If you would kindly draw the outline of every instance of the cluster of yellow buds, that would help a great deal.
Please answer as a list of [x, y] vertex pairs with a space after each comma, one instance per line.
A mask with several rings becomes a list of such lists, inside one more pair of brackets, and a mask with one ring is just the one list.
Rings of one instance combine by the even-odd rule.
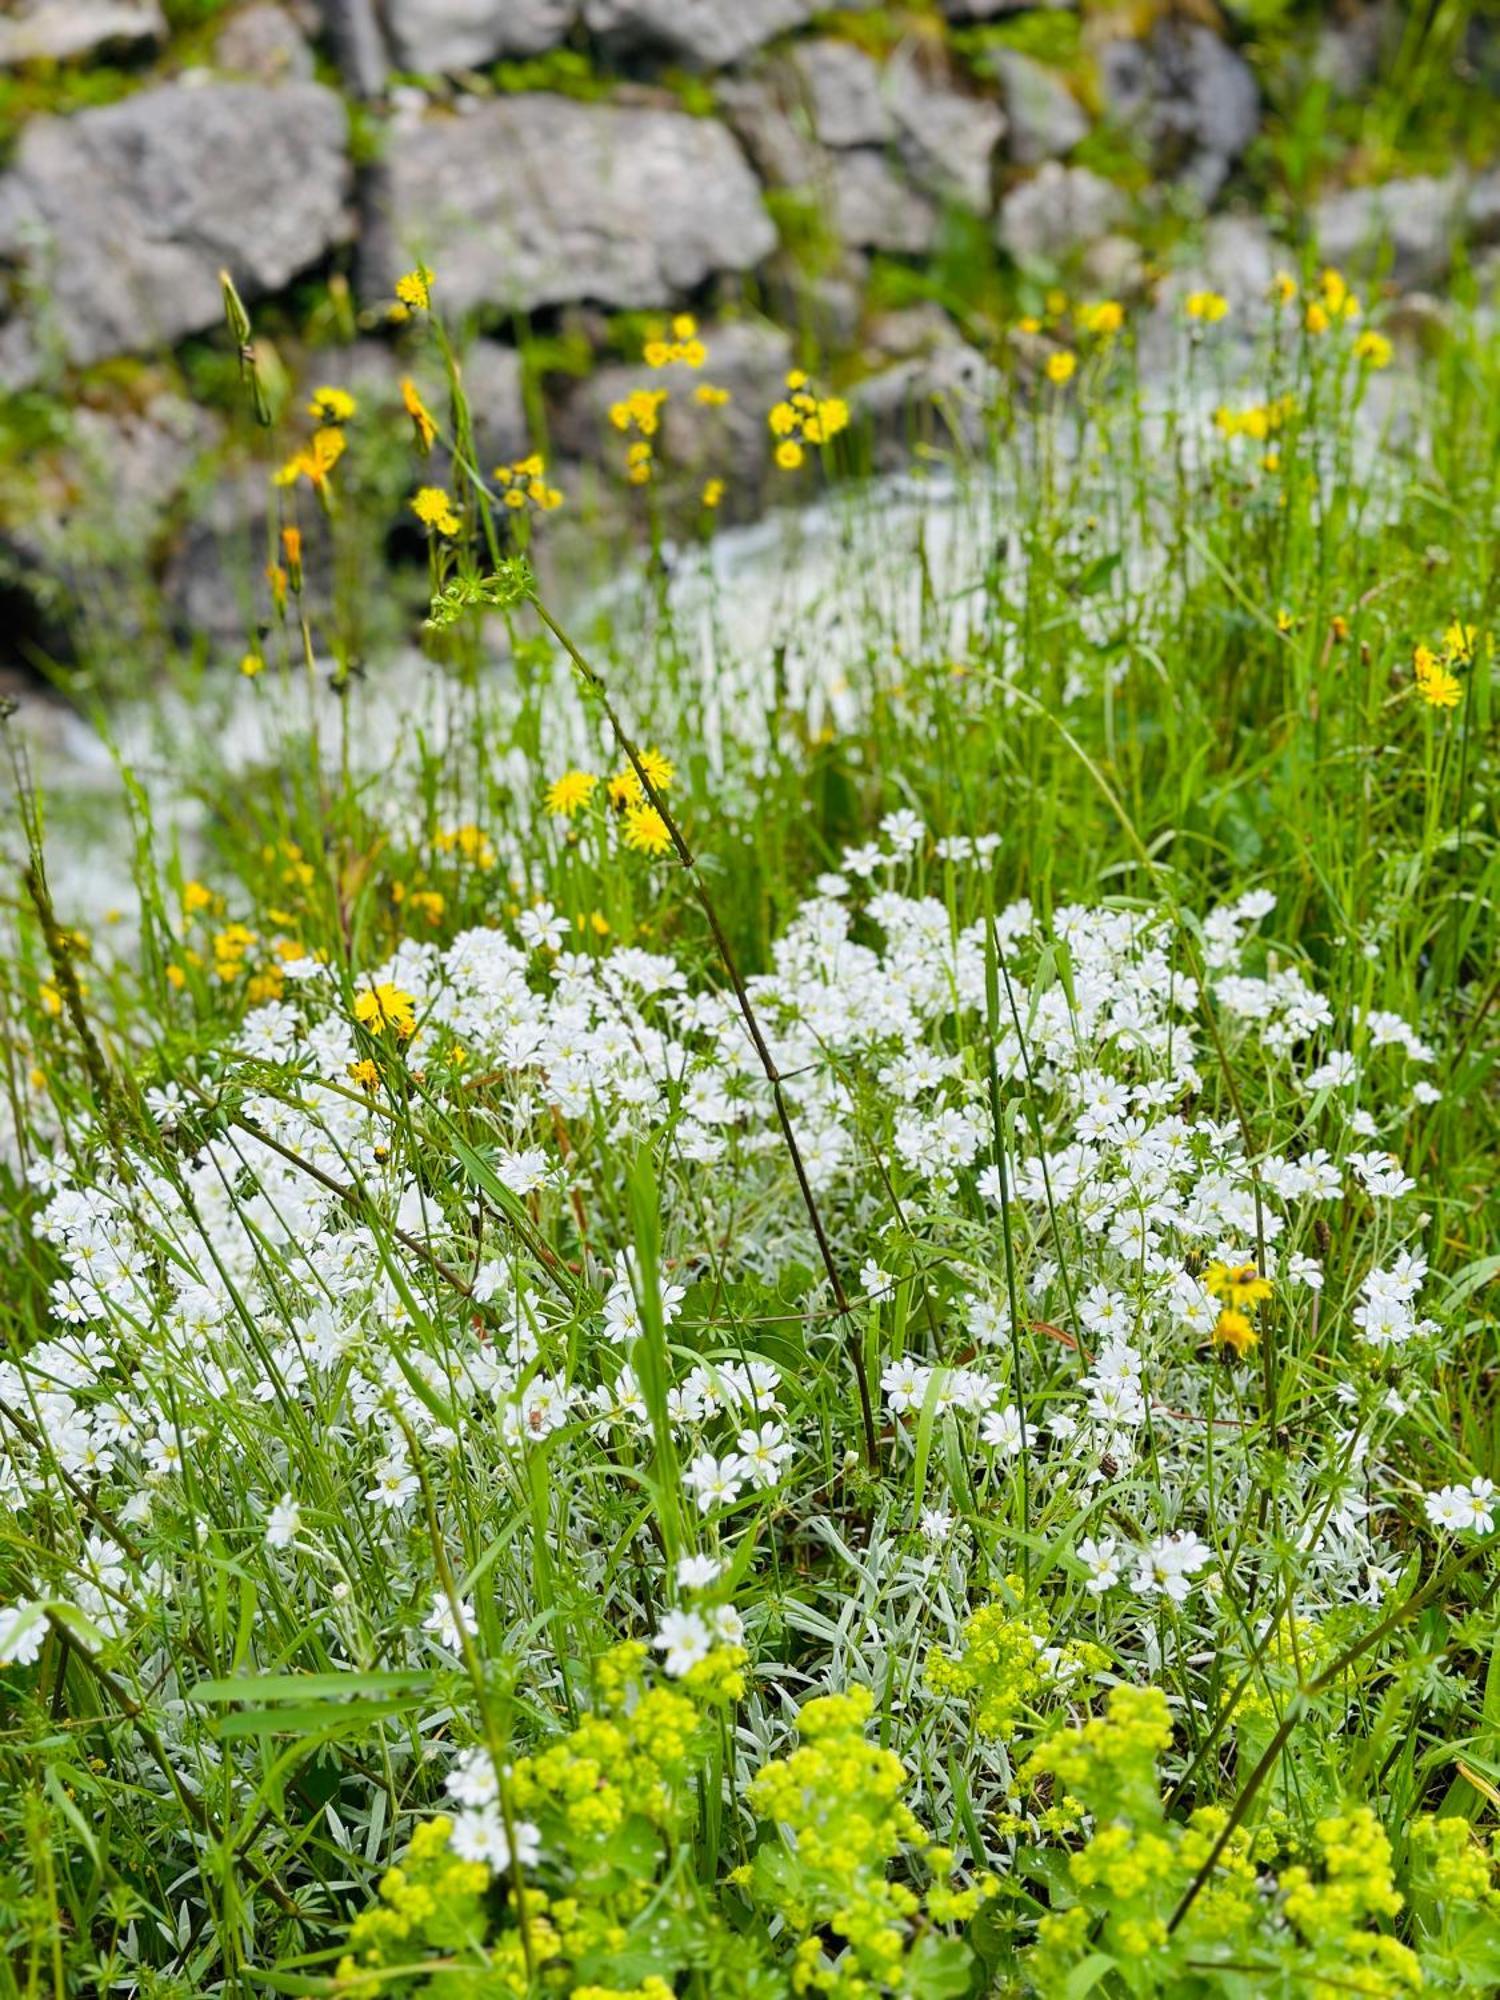
[[646, 485], [653, 476], [653, 439], [659, 430], [667, 392], [638, 389], [610, 406], [609, 419], [614, 428], [624, 434], [635, 433], [627, 449], [627, 480], [634, 485]]
[[822, 446], [847, 427], [849, 419], [848, 405], [839, 397], [821, 398], [815, 394], [804, 371], [794, 369], [786, 377], [787, 396], [773, 405], [768, 414], [768, 426], [776, 440], [775, 457], [777, 465], [785, 470], [794, 470], [804, 462], [807, 446]]
[[543, 512], [551, 512], [563, 504], [563, 496], [560, 490], [546, 482], [546, 463], [541, 455], [533, 453], [510, 464], [497, 466], [494, 470], [494, 477], [500, 487], [504, 505], [517, 512], [530, 505]]
[[690, 314], [678, 314], [670, 321], [669, 335], [657, 329], [648, 337], [643, 348], [643, 359], [649, 368], [658, 369], [674, 364], [682, 364], [694, 369], [701, 368], [707, 357], [707, 349], [699, 334], [696, 320]]

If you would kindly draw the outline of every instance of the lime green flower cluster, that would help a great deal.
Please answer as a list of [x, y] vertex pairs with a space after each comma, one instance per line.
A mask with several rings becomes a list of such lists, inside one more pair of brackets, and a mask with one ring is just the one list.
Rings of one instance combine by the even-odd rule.
[[[947, 1971], [958, 1983], [933, 1990], [964, 1991], [971, 1962], [967, 1947], [929, 1926], [966, 1923], [999, 1887], [988, 1873], [961, 1887], [953, 1879], [953, 1851], [934, 1844], [904, 1801], [911, 1777], [898, 1755], [870, 1741], [864, 1732], [875, 1705], [867, 1688], [806, 1702], [798, 1715], [799, 1748], [759, 1770], [748, 1791], [757, 1818], [780, 1827], [789, 1841], [767, 1841], [737, 1878], [758, 1905], [803, 1935], [794, 1952], [793, 1992], [829, 1996], [829, 2000], [874, 2000], [874, 1996], [920, 1990]], [[888, 1877], [891, 1865], [908, 1849], [915, 1850], [930, 1881], [925, 1893]], [[824, 1933], [844, 1940], [846, 1948], [830, 1955]]]
[[[347, 1954], [338, 1962], [334, 1990], [353, 1999], [396, 1991], [382, 1968], [419, 1959], [427, 1951], [469, 1959], [473, 1968], [457, 1968], [427, 1989], [437, 2000], [478, 2000], [479, 1995], [525, 1994], [526, 1968], [517, 1936], [486, 1954], [485, 1941], [489, 1920], [486, 1895], [492, 1874], [485, 1862], [460, 1860], [448, 1847], [452, 1821], [441, 1815], [421, 1825], [414, 1834], [402, 1866], [390, 1868], [379, 1883], [379, 1901], [356, 1918], [350, 1929]], [[476, 1983], [481, 1965], [486, 1984]]]
[[1019, 1592], [1020, 1579], [1007, 1579], [1006, 1596], [974, 1613], [963, 1626], [961, 1651], [956, 1655], [932, 1654], [927, 1661], [927, 1681], [935, 1693], [961, 1696], [970, 1702], [976, 1727], [984, 1735], [1005, 1738], [1012, 1735], [1023, 1716], [1038, 1709], [1047, 1694], [1108, 1666], [1108, 1655], [1088, 1642], [1071, 1642], [1059, 1648], [1048, 1648], [1046, 1624], [1027, 1610]]
[[1412, 1828], [1413, 1845], [1425, 1861], [1433, 1894], [1441, 1903], [1500, 1912], [1500, 1891], [1494, 1880], [1500, 1862], [1500, 1833], [1493, 1836], [1489, 1850], [1479, 1844], [1469, 1821], [1457, 1816], [1438, 1817], [1430, 1815], [1421, 1817]]
[[1405, 1901], [1395, 1886], [1390, 1842], [1371, 1808], [1362, 1805], [1349, 1813], [1325, 1819], [1315, 1828], [1316, 1847], [1323, 1863], [1321, 1880], [1302, 1864], [1288, 1867], [1279, 1878], [1281, 1912], [1307, 1946], [1305, 1967], [1310, 2000], [1332, 2000], [1354, 1980], [1360, 1991], [1386, 1997], [1420, 1989], [1425, 1982], [1418, 1955], [1394, 1937], [1365, 1927], [1369, 1922], [1395, 1918]]

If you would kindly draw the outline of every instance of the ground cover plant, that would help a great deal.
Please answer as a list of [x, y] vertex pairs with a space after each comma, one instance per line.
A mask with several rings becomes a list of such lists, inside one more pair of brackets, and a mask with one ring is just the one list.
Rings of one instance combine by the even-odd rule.
[[[713, 354], [686, 318], [648, 332], [638, 390], [609, 414], [648, 528], [638, 587], [572, 626], [537, 583], [532, 543], [566, 501], [540, 457], [481, 466], [433, 272], [403, 278], [398, 308], [447, 361], [446, 406], [411, 391], [412, 503], [431, 573], [424, 662], [367, 681], [303, 568], [309, 528], [338, 532], [361, 410], [337, 382], [267, 451], [279, 509], [267, 602], [238, 677], [270, 750], [249, 769], [205, 728], [125, 780], [137, 908], [85, 928], [49, 871], [49, 806], [19, 776], [27, 854], [3, 968], [8, 1276], [0, 1383], [1, 1984], [13, 1993], [673, 1996], [1310, 1995], [1496, 1991], [1500, 1709], [1494, 1542], [1495, 544], [1500, 362], [1484, 323], [1458, 310], [1437, 354], [1412, 371], [1336, 271], [1285, 272], [1251, 343], [1214, 292], [1180, 301], [1173, 374], [1147, 388], [1119, 305], [1059, 296], [1012, 334], [986, 440], [925, 500], [840, 486], [849, 411], [800, 371], [766, 415], [790, 492], [823, 489], [816, 592], [792, 591], [808, 518], [787, 513], [745, 628], [704, 540], [667, 532], [658, 364], [687, 361], [713, 404]], [[171, 805], [186, 794], [211, 803], [189, 847]]]

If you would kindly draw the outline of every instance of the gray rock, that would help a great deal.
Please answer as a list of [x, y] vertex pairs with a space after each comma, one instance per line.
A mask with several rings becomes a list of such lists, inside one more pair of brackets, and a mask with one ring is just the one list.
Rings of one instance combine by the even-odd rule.
[[998, 49], [991, 53], [988, 62], [999, 82], [1009, 128], [1007, 146], [1009, 157], [1019, 165], [1034, 166], [1066, 154], [1090, 132], [1089, 120], [1069, 88], [1052, 70], [1017, 51]]
[[1005, 131], [1005, 116], [996, 104], [961, 94], [927, 73], [914, 54], [901, 51], [886, 66], [885, 89], [898, 127], [901, 156], [914, 180], [938, 200], [953, 199], [986, 216], [992, 208], [992, 165], [995, 151]]
[[[784, 392], [785, 374], [792, 364], [791, 337], [782, 329], [761, 321], [740, 321], [702, 327], [708, 358], [701, 371], [677, 364], [651, 372], [638, 365], [610, 364], [577, 386], [559, 408], [552, 432], [562, 456], [603, 460], [610, 466], [623, 469], [624, 443], [608, 422], [610, 406], [643, 384], [668, 391], [656, 442], [661, 470], [660, 484], [670, 499], [694, 499], [706, 478], [726, 480], [726, 511], [740, 513], [753, 506], [770, 466], [771, 437], [766, 412]], [[694, 392], [705, 383], [729, 390], [729, 402], [712, 408], [699, 403]]]
[[335, 92], [304, 82], [275, 88], [225, 83], [199, 86], [168, 84], [72, 117], [35, 119], [23, 129], [13, 168], [0, 179], [0, 254], [21, 269], [28, 295], [41, 297], [65, 359], [79, 365], [177, 340], [221, 319], [220, 268], [228, 267], [246, 298], [280, 288], [350, 234], [346, 112]]
[[563, 43], [578, 12], [578, 0], [386, 0], [384, 15], [398, 66], [414, 72], [427, 74], [471, 68], [504, 57], [522, 57], [540, 54]]
[[31, 62], [71, 61], [110, 47], [161, 43], [167, 35], [166, 21], [157, 0], [14, 0], [0, 23], [0, 67], [12, 67]]
[[396, 240], [437, 271], [444, 305], [459, 312], [482, 305], [517, 312], [583, 299], [618, 308], [663, 306], [717, 272], [749, 270], [774, 250], [777, 240], [754, 176], [732, 135], [721, 125], [680, 112], [573, 100], [537, 92], [477, 103], [468, 117], [431, 118], [392, 137], [387, 162]]
[[296, 24], [284, 10], [266, 0], [259, 0], [231, 16], [219, 33], [214, 44], [214, 64], [222, 71], [267, 83], [312, 79], [314, 68], [312, 51]]
[[1361, 6], [1353, 14], [1326, 22], [1319, 30], [1312, 61], [1313, 77], [1328, 84], [1338, 95], [1354, 99], [1374, 81], [1380, 68], [1386, 37], [1392, 25], [1392, 14], [1383, 4]]
[[1255, 136], [1259, 121], [1259, 93], [1250, 67], [1217, 35], [1199, 23], [1161, 19], [1146, 40], [1113, 39], [1101, 50], [1100, 71], [1106, 106], [1114, 119], [1145, 139], [1156, 170], [1175, 175], [1208, 203], [1217, 195], [1231, 167]]
[[1444, 276], [1450, 265], [1454, 237], [1463, 228], [1466, 187], [1463, 177], [1455, 173], [1441, 178], [1421, 176], [1391, 181], [1377, 187], [1347, 190], [1314, 204], [1311, 230], [1325, 260], [1343, 269], [1373, 271], [1389, 255], [1391, 276], [1402, 288], [1433, 283]]
[[855, 247], [917, 256], [931, 249], [937, 237], [938, 215], [935, 205], [900, 178], [882, 153], [871, 150], [853, 150], [834, 156], [831, 169], [833, 223], [841, 241]]
[[761, 177], [771, 186], [782, 188], [812, 187], [827, 175], [826, 155], [803, 128], [808, 121], [790, 116], [781, 95], [766, 78], [729, 74], [715, 83], [717, 105]]
[[1500, 240], [1500, 167], [1496, 167], [1476, 179], [1469, 188], [1465, 204], [1465, 225], [1473, 244], [1485, 246]]
[[942, 11], [948, 19], [963, 23], [992, 20], [1037, 11], [1073, 12], [1077, 10], [1077, 0], [941, 0]]
[[1054, 161], [1045, 163], [1034, 176], [1010, 191], [1002, 201], [996, 234], [999, 245], [1021, 264], [1057, 265], [1093, 241], [1110, 233], [1125, 221], [1129, 207], [1121, 191], [1086, 168], [1067, 168]]
[[796, 44], [790, 55], [790, 65], [817, 139], [827, 147], [842, 148], [882, 144], [896, 136], [896, 122], [883, 94], [880, 68], [868, 54], [850, 43], [831, 38], [820, 38]]
[[982, 355], [951, 330], [927, 347], [865, 378], [852, 389], [849, 397], [852, 425], [868, 434], [875, 468], [892, 471], [915, 452], [975, 451], [984, 441], [988, 415], [1001, 393], [1001, 377]]
[[782, 33], [805, 24], [814, 13], [814, 0], [584, 0], [584, 20], [589, 30], [611, 47], [661, 55], [695, 68], [712, 69], [733, 64]]

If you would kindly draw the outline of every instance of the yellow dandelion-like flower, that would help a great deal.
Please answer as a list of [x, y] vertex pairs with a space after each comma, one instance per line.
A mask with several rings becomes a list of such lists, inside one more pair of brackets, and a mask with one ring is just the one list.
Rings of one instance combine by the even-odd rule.
[[675, 777], [675, 766], [657, 749], [653, 747], [641, 750], [638, 754], [638, 761], [648, 781], [655, 790], [664, 791], [670, 787]]
[[626, 806], [624, 842], [631, 849], [653, 856], [659, 856], [667, 852], [671, 844], [670, 836], [665, 822], [659, 812], [648, 803], [641, 802]]
[[348, 423], [357, 413], [357, 400], [346, 390], [338, 387], [324, 386], [314, 391], [306, 410], [321, 424], [334, 426]]
[[721, 386], [705, 382], [697, 385], [694, 390], [694, 398], [699, 404], [709, 407], [720, 407], [731, 401], [731, 391]]
[[415, 1001], [411, 994], [389, 982], [382, 982], [363, 991], [355, 999], [354, 1012], [356, 1020], [373, 1034], [390, 1028], [400, 1039], [408, 1039], [415, 1030]]
[[1393, 352], [1392, 343], [1386, 336], [1372, 329], [1367, 329], [1358, 336], [1354, 344], [1353, 352], [1356, 359], [1373, 369], [1383, 369], [1389, 365]]
[[579, 769], [569, 769], [548, 787], [545, 797], [546, 810], [550, 815], [564, 817], [571, 820], [590, 800], [599, 782], [596, 775]]
[[1252, 1308], [1272, 1296], [1273, 1287], [1253, 1263], [1229, 1265], [1220, 1260], [1209, 1264], [1204, 1273], [1203, 1282], [1211, 1295], [1239, 1309]]
[[1066, 351], [1058, 351], [1049, 356], [1046, 363], [1046, 374], [1049, 381], [1058, 386], [1067, 384], [1076, 372], [1077, 364], [1076, 356]]
[[1443, 710], [1455, 710], [1462, 698], [1462, 683], [1445, 666], [1435, 661], [1426, 671], [1417, 670], [1416, 687], [1420, 698], [1428, 706]]
[[266, 664], [263, 656], [256, 651], [248, 651], [241, 659], [239, 669], [242, 676], [252, 680], [263, 672]]
[[430, 311], [434, 275], [428, 267], [419, 264], [410, 271], [397, 278], [394, 289], [397, 301], [409, 311]]
[[775, 461], [778, 467], [784, 470], [795, 470], [803, 464], [805, 456], [804, 446], [794, 439], [786, 438], [777, 445], [775, 452]]
[[1221, 1312], [1213, 1330], [1213, 1341], [1216, 1346], [1229, 1347], [1241, 1359], [1258, 1344], [1259, 1334], [1246, 1314], [1232, 1307], [1226, 1307]]
[[461, 531], [462, 523], [447, 492], [441, 487], [430, 486], [421, 488], [411, 502], [412, 509], [426, 527], [444, 536], [453, 537]]
[[717, 509], [723, 497], [726, 483], [721, 479], [714, 478], [706, 481], [701, 494], [701, 504], [708, 510]]
[[1083, 330], [1098, 337], [1107, 337], [1119, 332], [1124, 322], [1124, 308], [1117, 300], [1104, 300], [1082, 304], [1077, 315], [1078, 323]]
[[1225, 317], [1229, 310], [1228, 299], [1214, 290], [1200, 290], [1189, 294], [1185, 301], [1185, 309], [1190, 319], [1207, 324], [1217, 323]]

